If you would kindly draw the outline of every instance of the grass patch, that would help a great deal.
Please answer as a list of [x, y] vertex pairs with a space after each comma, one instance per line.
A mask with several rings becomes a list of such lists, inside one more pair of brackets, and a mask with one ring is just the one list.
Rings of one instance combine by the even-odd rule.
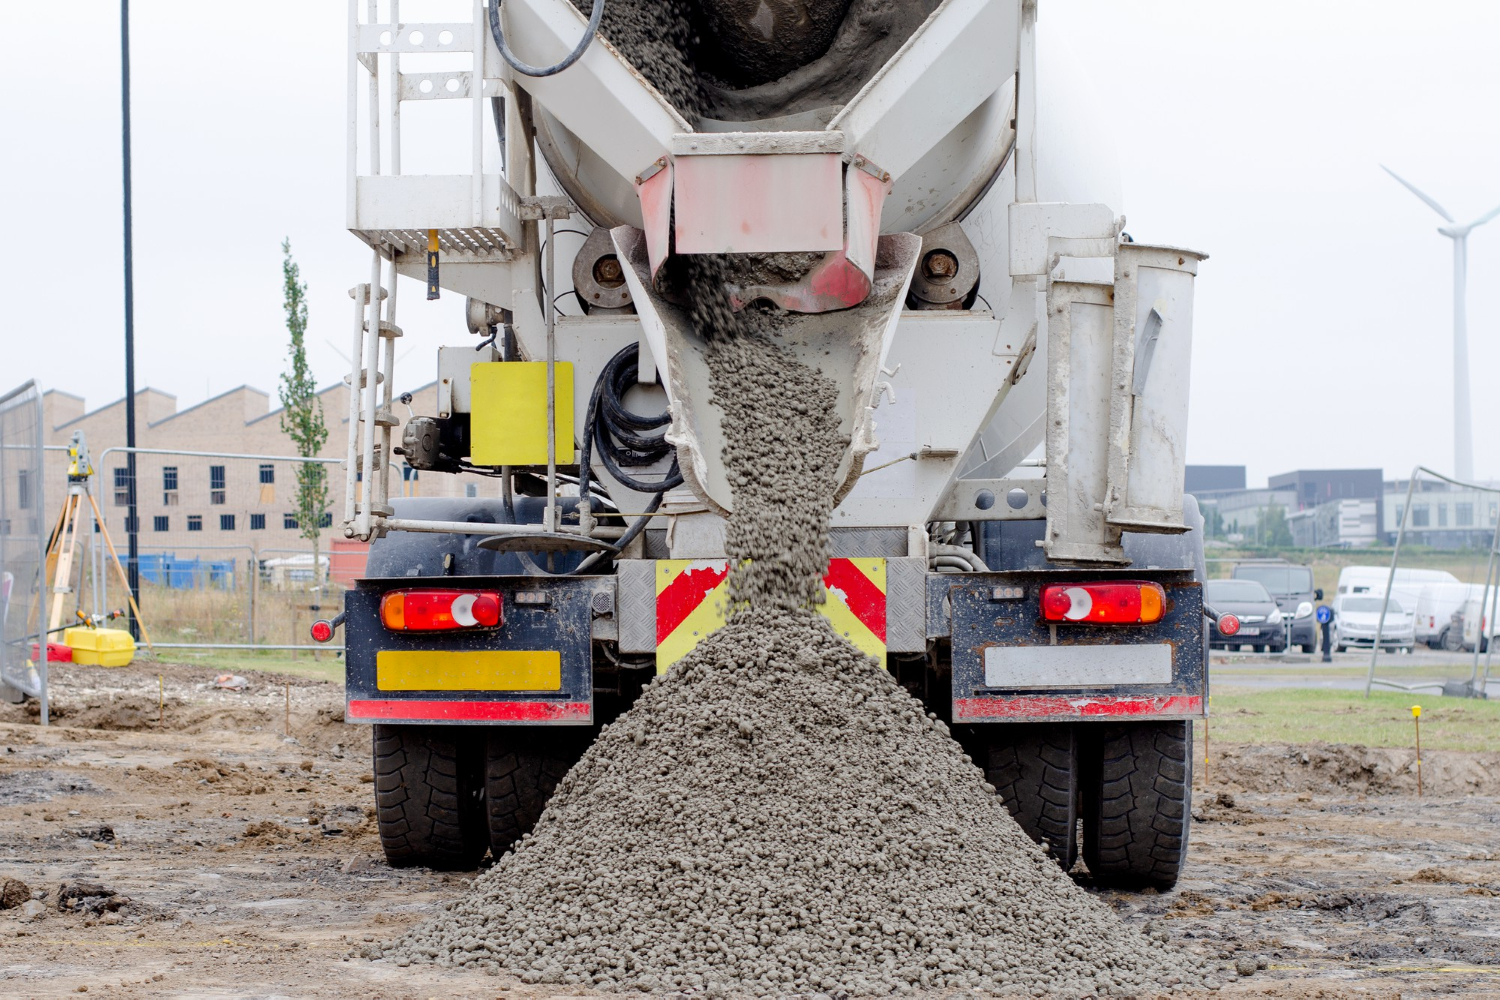
[[257, 671], [305, 677], [342, 684], [344, 680], [344, 660], [332, 650], [322, 651], [316, 660], [312, 654], [287, 650], [269, 650], [262, 652], [247, 650], [199, 651], [176, 649], [163, 649], [158, 656], [160, 662], [184, 665], [215, 674]]
[[[1301, 743], [1313, 740], [1378, 747], [1412, 747], [1414, 734], [1410, 705], [1422, 705], [1422, 743], [1424, 750], [1500, 751], [1500, 702], [1442, 697], [1426, 694], [1375, 692], [1367, 699], [1359, 692], [1300, 689], [1250, 690], [1221, 687], [1212, 695], [1211, 740], [1238, 743]], [[1201, 722], [1196, 736], [1202, 738]]]

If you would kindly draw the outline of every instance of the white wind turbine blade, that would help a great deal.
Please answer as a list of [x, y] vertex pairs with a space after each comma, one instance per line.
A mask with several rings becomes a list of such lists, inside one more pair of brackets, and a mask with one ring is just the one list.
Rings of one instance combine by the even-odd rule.
[[1500, 215], [1500, 206], [1498, 206], [1469, 224], [1468, 229], [1474, 228], [1484, 224]]
[[1395, 179], [1433, 209], [1443, 218], [1450, 223], [1456, 223], [1452, 216], [1434, 199], [1403, 178], [1387, 167], [1382, 164], [1382, 168]]

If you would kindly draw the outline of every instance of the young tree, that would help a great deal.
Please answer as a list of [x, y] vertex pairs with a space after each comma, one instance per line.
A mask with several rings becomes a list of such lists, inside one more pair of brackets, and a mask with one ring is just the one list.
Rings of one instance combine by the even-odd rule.
[[[306, 458], [317, 457], [329, 436], [314, 379], [308, 367], [305, 346], [305, 333], [307, 325], [306, 285], [300, 279], [299, 268], [291, 256], [289, 238], [282, 243], [284, 307], [289, 335], [289, 369], [280, 379], [279, 396], [283, 409], [280, 420], [281, 430], [291, 438], [299, 456]], [[299, 463], [296, 474], [297, 486], [295, 504], [301, 536], [313, 542], [313, 579], [318, 587], [322, 582], [319, 543], [324, 513], [328, 504], [327, 468], [319, 463]]]
[[1257, 535], [1260, 544], [1270, 548], [1290, 548], [1294, 544], [1285, 509], [1279, 505], [1273, 504], [1258, 511]]

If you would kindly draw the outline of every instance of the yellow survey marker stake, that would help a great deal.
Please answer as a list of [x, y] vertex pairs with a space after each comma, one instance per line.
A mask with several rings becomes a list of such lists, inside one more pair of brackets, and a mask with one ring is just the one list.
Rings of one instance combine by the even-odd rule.
[[1420, 705], [1413, 705], [1410, 710], [1414, 720], [1416, 755], [1416, 768], [1419, 798], [1423, 795], [1422, 786], [1420, 742], [1420, 719], [1422, 710]]

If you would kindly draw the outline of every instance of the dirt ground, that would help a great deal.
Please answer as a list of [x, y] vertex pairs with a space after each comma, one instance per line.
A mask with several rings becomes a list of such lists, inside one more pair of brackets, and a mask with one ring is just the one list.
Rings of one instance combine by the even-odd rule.
[[[385, 867], [372, 826], [368, 730], [342, 723], [342, 688], [313, 680], [247, 673], [244, 691], [220, 691], [202, 667], [142, 666], [117, 670], [55, 665], [55, 725], [43, 730], [24, 706], [0, 706], [0, 877], [24, 881], [34, 899], [1, 893], [0, 950], [0, 995], [20, 997], [91, 993], [128, 997], [549, 997], [579, 994], [481, 974], [389, 966], [357, 957], [365, 942], [387, 938], [463, 890], [468, 877]], [[1205, 786], [1201, 759], [1190, 867], [1177, 889], [1167, 894], [1104, 894], [1129, 922], [1162, 928], [1184, 947], [1229, 958], [1263, 959], [1266, 968], [1226, 985], [1225, 995], [1294, 997], [1500, 995], [1500, 755], [1429, 752], [1423, 763], [1425, 798], [1416, 798], [1412, 753], [1314, 744], [1252, 747], [1214, 744]], [[158, 726], [158, 672], [164, 697]], [[284, 735], [289, 691], [291, 736]]]

